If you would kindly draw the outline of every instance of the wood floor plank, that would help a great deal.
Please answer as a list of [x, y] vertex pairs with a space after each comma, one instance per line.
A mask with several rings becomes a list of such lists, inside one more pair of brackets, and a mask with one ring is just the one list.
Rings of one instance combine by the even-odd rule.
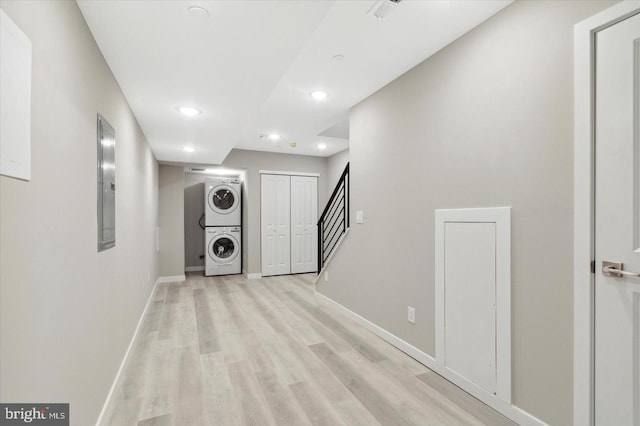
[[193, 291], [197, 328], [199, 347], [200, 354], [204, 354], [219, 351], [216, 332], [212, 319], [207, 297], [205, 289], [197, 289]]
[[349, 367], [358, 371], [370, 385], [377, 389], [384, 389], [391, 403], [395, 406], [403, 406], [402, 413], [410, 424], [437, 425], [453, 425], [462, 424], [472, 426], [480, 426], [479, 422], [473, 417], [464, 412], [458, 410], [445, 398], [431, 392], [427, 386], [422, 386], [418, 379], [387, 360], [375, 363], [369, 362], [357, 352], [340, 354], [341, 360]]
[[178, 357], [179, 364], [176, 378], [177, 392], [175, 399], [173, 415], [176, 424], [197, 426], [205, 423], [205, 417], [202, 402], [202, 390], [200, 361], [197, 347], [195, 345], [190, 347], [181, 348]]
[[255, 332], [248, 323], [244, 315], [239, 307], [234, 294], [226, 293], [221, 293], [223, 302], [227, 307], [230, 317], [234, 324], [245, 347], [245, 353], [253, 371], [257, 371], [272, 372], [275, 368], [273, 362], [267, 353], [267, 349], [264, 348]]
[[511, 422], [340, 313], [318, 303], [313, 290], [314, 274], [272, 277], [250, 281], [242, 276], [209, 277], [189, 273], [185, 282], [158, 285], [106, 414], [102, 426], [176, 426], [297, 425], [320, 424], [359, 426], [392, 425], [441, 426], [466, 425], [514, 426]]
[[[292, 329], [286, 326], [300, 321], [299, 317], [291, 319], [286, 315], [287, 309], [277, 311], [268, 303], [271, 299], [260, 299], [259, 296], [272, 295], [268, 292], [258, 295], [253, 294], [253, 298], [256, 302], [256, 307], [262, 315], [265, 322], [269, 323], [278, 336], [282, 336], [286, 338], [285, 344], [300, 363], [304, 365], [307, 377], [316, 384], [320, 392], [324, 393], [321, 397], [326, 398], [348, 425], [357, 426], [372, 426], [378, 424], [375, 419], [343, 385], [326, 368], [313, 354]], [[255, 292], [244, 289], [249, 295]]]
[[455, 405], [476, 418], [484, 424], [499, 426], [517, 426], [517, 424], [505, 417], [488, 406], [434, 372], [418, 375], [417, 378], [421, 380], [442, 395], [452, 401]]
[[175, 304], [179, 303], [180, 290], [181, 286], [182, 285], [175, 283], [173, 283], [168, 285], [167, 291], [165, 299], [165, 302], [171, 304]]
[[229, 374], [236, 401], [238, 402], [237, 408], [242, 415], [244, 420], [243, 424], [253, 426], [272, 425], [276, 424], [271, 414], [267, 402], [255, 377], [251, 368], [247, 362], [238, 362], [229, 365]]
[[319, 320], [308, 311], [304, 309], [296, 302], [279, 289], [272, 285], [264, 285], [268, 290], [287, 307], [291, 313], [301, 320], [295, 322], [293, 326], [300, 335], [315, 336], [311, 339], [320, 341], [309, 342], [308, 345], [322, 342], [326, 343], [335, 351], [339, 352], [351, 350], [353, 348], [330, 328]]
[[190, 272], [192, 273], [187, 273], [187, 284], [190, 285], [191, 289], [193, 290], [204, 289], [205, 287], [205, 277], [200, 273]]
[[311, 424], [300, 407], [289, 388], [277, 380], [276, 376], [262, 373], [258, 373], [257, 377], [262, 390], [265, 396], [276, 424], [281, 425], [298, 425], [302, 426]]
[[[174, 407], [173, 396], [177, 374], [177, 350], [173, 341], [169, 340], [157, 340], [153, 342], [151, 349], [151, 364], [149, 365], [148, 378], [142, 391], [142, 403], [140, 411], [140, 418], [145, 419], [171, 413]], [[130, 370], [127, 375], [135, 375], [139, 373], [137, 370]]]
[[261, 344], [253, 329], [248, 325], [245, 317], [237, 302], [234, 292], [237, 290], [231, 288], [223, 281], [218, 286], [221, 298], [227, 309], [229, 315], [236, 327], [246, 348], [247, 360], [248, 358], [254, 371], [262, 371], [269, 372], [273, 371], [275, 367], [272, 361], [269, 357], [266, 350]]
[[152, 346], [155, 340], [152, 335], [148, 335], [136, 342], [134, 347], [127, 362], [127, 368], [138, 372], [134, 375], [127, 375], [123, 376], [121, 385], [122, 395], [125, 398], [136, 398], [143, 392], [146, 380], [148, 380], [149, 368], [151, 364]]
[[301, 382], [289, 386], [295, 396], [311, 424], [315, 426], [329, 426], [346, 425], [331, 406], [323, 399], [318, 397], [317, 390], [307, 382]]
[[172, 338], [177, 335], [178, 315], [179, 306], [178, 308], [179, 298], [180, 286], [176, 284], [167, 285], [166, 295], [164, 299], [163, 310], [158, 328], [159, 330], [159, 339], [167, 339]]
[[236, 425], [241, 423], [242, 419], [241, 413], [235, 409], [236, 405], [229, 376], [228, 367], [222, 352], [216, 352], [201, 355], [200, 359], [201, 363], [203, 394], [203, 402], [208, 420], [206, 424], [211, 425]]
[[248, 359], [247, 350], [247, 345], [239, 338], [240, 332], [231, 317], [218, 288], [216, 280], [208, 278], [205, 282], [205, 290], [207, 297], [213, 322], [218, 333], [218, 343], [225, 360], [229, 363], [243, 361]]
[[321, 322], [334, 331], [338, 335], [369, 360], [373, 362], [380, 361], [386, 359], [383, 355], [360, 337], [349, 330], [342, 324], [319, 307], [312, 304], [305, 300], [296, 292], [286, 292], [286, 294], [295, 301], [303, 308], [309, 312]]
[[303, 366], [292, 350], [280, 350], [284, 347], [291, 347], [297, 343], [288, 339], [289, 335], [275, 332], [263, 315], [260, 308], [261, 304], [246, 296], [243, 285], [236, 285], [239, 290], [235, 295], [236, 299], [240, 305], [244, 307], [244, 315], [248, 326], [255, 330], [255, 335], [260, 344], [266, 350], [266, 356], [270, 359], [274, 369], [273, 373], [278, 376], [279, 380], [288, 385], [309, 379]]
[[188, 285], [183, 285], [181, 289], [176, 319], [177, 323], [175, 335], [172, 337], [176, 340], [178, 347], [184, 348], [193, 346], [198, 340], [198, 338], [195, 307], [192, 290]]
[[387, 400], [379, 390], [372, 387], [361, 375], [354, 371], [348, 366], [325, 344], [322, 343], [311, 346], [311, 350], [322, 360], [333, 373], [354, 395], [372, 414], [382, 425], [412, 425], [405, 418], [403, 414]]

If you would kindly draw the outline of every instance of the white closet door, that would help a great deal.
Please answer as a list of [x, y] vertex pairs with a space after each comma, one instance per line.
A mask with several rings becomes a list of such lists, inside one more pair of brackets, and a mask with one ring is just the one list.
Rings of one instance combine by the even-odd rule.
[[291, 273], [300, 273], [315, 272], [317, 269], [317, 178], [304, 176], [291, 176]]
[[290, 177], [285, 175], [272, 175], [262, 174], [261, 179], [261, 238], [262, 276], [289, 274], [291, 270], [290, 263]]

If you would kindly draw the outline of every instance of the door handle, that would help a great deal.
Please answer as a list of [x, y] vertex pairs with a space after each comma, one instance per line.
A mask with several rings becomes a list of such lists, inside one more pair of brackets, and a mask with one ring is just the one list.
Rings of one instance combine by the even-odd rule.
[[623, 270], [623, 263], [619, 262], [603, 261], [602, 264], [602, 272], [604, 276], [615, 277], [631, 277], [640, 278], [640, 273], [637, 273]]

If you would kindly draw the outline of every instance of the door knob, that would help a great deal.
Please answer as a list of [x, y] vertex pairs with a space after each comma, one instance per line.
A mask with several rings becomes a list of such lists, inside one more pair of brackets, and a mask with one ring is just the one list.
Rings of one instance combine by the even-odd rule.
[[637, 273], [623, 270], [623, 263], [619, 262], [603, 261], [602, 264], [602, 272], [604, 276], [615, 277], [631, 277], [640, 278], [640, 273]]

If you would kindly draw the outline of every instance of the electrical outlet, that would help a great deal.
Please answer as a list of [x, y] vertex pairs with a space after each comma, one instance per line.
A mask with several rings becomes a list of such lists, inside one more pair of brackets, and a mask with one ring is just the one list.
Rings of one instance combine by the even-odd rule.
[[408, 321], [413, 324], [415, 324], [415, 308], [408, 306]]
[[330, 272], [326, 271], [325, 270], [324, 277], [325, 282], [328, 282], [329, 280], [329, 273]]
[[356, 223], [361, 224], [365, 223], [364, 222], [364, 212], [362, 211], [356, 211]]

